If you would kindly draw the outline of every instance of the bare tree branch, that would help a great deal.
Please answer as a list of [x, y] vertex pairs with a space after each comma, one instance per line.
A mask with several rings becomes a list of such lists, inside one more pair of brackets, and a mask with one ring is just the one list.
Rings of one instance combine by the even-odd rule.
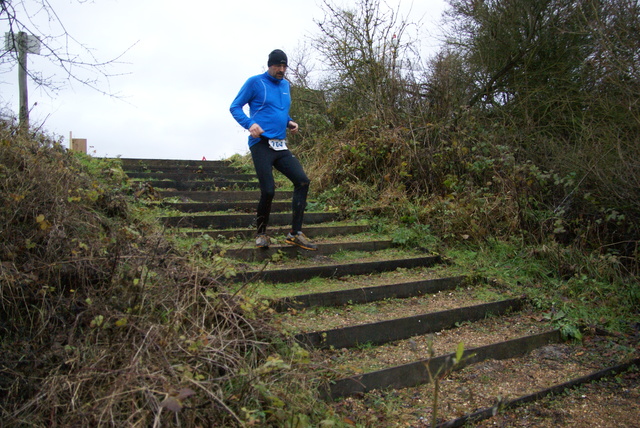
[[[126, 73], [111, 71], [115, 66], [126, 64], [121, 60], [124, 56], [135, 44], [131, 45], [116, 57], [105, 60], [98, 59], [93, 50], [75, 38], [68, 30], [63, 20], [57, 13], [48, 0], [2, 0], [0, 4], [0, 22], [6, 23], [10, 33], [16, 34], [22, 32], [39, 38], [41, 45], [41, 56], [45, 57], [58, 68], [59, 72], [49, 76], [44, 76], [37, 72], [29, 71], [29, 76], [36, 84], [47, 92], [55, 93], [71, 82], [79, 83], [107, 96], [119, 98], [117, 94], [112, 93], [110, 87], [110, 78]], [[15, 66], [17, 59], [15, 52], [3, 52], [0, 58], [0, 67], [10, 69]], [[55, 34], [45, 32], [36, 21], [43, 18], [49, 23], [48, 28], [53, 29]], [[87, 0], [77, 0], [81, 4]]]

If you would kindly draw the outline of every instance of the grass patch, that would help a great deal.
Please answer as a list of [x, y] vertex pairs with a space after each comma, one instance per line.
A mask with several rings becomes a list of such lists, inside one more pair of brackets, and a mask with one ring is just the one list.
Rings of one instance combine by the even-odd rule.
[[461, 245], [447, 250], [446, 255], [455, 260], [458, 265], [479, 279], [483, 279], [499, 289], [508, 289], [517, 294], [521, 294], [532, 300], [558, 326], [570, 335], [580, 336], [579, 329], [597, 327], [617, 332], [631, 332], [634, 326], [629, 322], [637, 316], [640, 303], [640, 284], [632, 277], [625, 275], [619, 260], [614, 257], [603, 257], [598, 254], [589, 254], [551, 242], [535, 246], [527, 245], [516, 238], [506, 241], [490, 240], [482, 245]]
[[247, 292], [253, 295], [257, 295], [267, 298], [289, 297], [303, 294], [327, 292], [351, 289], [359, 289], [368, 287], [426, 280], [446, 277], [464, 275], [463, 271], [457, 268], [443, 265], [411, 269], [400, 268], [395, 271], [369, 275], [346, 276], [339, 278], [314, 278], [306, 281], [289, 283], [269, 283], [259, 282], [246, 288]]
[[341, 251], [327, 256], [309, 257], [299, 257], [294, 260], [289, 258], [277, 258], [261, 262], [231, 261], [231, 263], [245, 267], [248, 271], [257, 270], [263, 268], [266, 262], [268, 270], [277, 270], [299, 268], [311, 266], [317, 266], [339, 264], [362, 263], [391, 260], [399, 260], [407, 258], [426, 257], [427, 255], [419, 251], [412, 251], [400, 249], [384, 249], [375, 252]]

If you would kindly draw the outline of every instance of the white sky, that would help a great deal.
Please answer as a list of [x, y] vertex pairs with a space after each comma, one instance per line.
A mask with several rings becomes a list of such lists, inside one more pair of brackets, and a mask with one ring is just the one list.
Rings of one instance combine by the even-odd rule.
[[[164, 0], [97, 0], [81, 3], [76, 0], [48, 0], [70, 35], [91, 49], [97, 59], [104, 61], [114, 58], [133, 45], [120, 60], [125, 63], [110, 67], [109, 72], [120, 75], [109, 78], [109, 87], [102, 85], [103, 91], [118, 94], [123, 100], [107, 96], [76, 83], [53, 95], [46, 93], [29, 81], [30, 122], [32, 126], [41, 125], [46, 132], [63, 137], [66, 146], [71, 132], [74, 138], [87, 138], [91, 154], [102, 157], [185, 159], [223, 159], [235, 153], [247, 153], [247, 132], [234, 121], [227, 108], [248, 76], [265, 72], [268, 53], [275, 48], [283, 49], [290, 55], [312, 35], [317, 34], [317, 25], [312, 21], [322, 19], [323, 13], [316, 0], [233, 0], [229, 1], [183, 0], [179, 2]], [[445, 6], [444, 0], [400, 0], [387, 0], [391, 6], [400, 3], [404, 11], [412, 10], [410, 20], [422, 22], [421, 38], [426, 57], [437, 49], [438, 22]], [[0, 65], [0, 106], [18, 114], [17, 67], [6, 73], [7, 65]], [[29, 54], [29, 71], [63, 75], [41, 57]], [[0, 24], [1, 35], [9, 29]], [[46, 34], [47, 23], [39, 25]], [[354, 0], [343, 4], [356, 4]]]

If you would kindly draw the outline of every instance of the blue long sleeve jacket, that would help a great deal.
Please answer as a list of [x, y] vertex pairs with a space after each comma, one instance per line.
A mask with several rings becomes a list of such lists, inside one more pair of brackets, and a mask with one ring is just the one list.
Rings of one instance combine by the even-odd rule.
[[[277, 79], [266, 73], [250, 77], [242, 87], [230, 107], [231, 114], [242, 127], [248, 129], [256, 122], [264, 131], [263, 136], [272, 139], [285, 139], [288, 122], [292, 120], [289, 115], [289, 111], [291, 103], [290, 90], [290, 83], [284, 79]], [[249, 136], [249, 148], [261, 139]], [[249, 116], [243, 111], [243, 107], [249, 104]]]

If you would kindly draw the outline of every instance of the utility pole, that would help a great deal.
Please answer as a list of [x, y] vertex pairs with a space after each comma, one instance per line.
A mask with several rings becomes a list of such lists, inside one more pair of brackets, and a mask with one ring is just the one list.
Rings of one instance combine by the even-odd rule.
[[27, 54], [23, 38], [26, 34], [21, 31], [18, 35], [18, 60], [19, 68], [18, 72], [19, 80], [19, 118], [20, 128], [23, 130], [29, 130], [29, 117], [28, 96], [27, 73]]
[[13, 52], [17, 52], [18, 59], [19, 87], [19, 122], [20, 128], [23, 132], [27, 132], [29, 128], [29, 115], [27, 73], [27, 53], [40, 54], [40, 41], [37, 37], [29, 35], [23, 31], [16, 34], [12, 33], [5, 33], [5, 50]]

